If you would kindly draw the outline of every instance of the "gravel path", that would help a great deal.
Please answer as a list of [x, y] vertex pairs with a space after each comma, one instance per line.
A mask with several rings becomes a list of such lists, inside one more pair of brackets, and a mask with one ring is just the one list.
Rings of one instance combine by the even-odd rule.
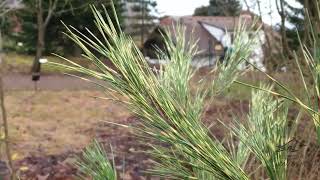
[[[90, 89], [94, 89], [97, 87], [96, 86], [83, 80], [73, 77], [65, 75], [42, 75], [40, 80], [37, 84], [37, 88], [41, 90], [77, 90]], [[35, 82], [31, 81], [31, 77], [30, 75], [20, 74], [12, 74], [10, 75], [5, 75], [3, 79], [4, 81], [5, 89], [8, 90], [34, 90], [35, 86]]]

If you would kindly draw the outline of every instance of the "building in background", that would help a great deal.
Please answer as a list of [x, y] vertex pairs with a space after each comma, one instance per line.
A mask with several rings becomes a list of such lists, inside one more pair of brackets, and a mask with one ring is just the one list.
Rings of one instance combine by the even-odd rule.
[[134, 22], [129, 18], [132, 17], [139, 15], [138, 14], [138, 12], [134, 12], [133, 9], [136, 5], [136, 3], [134, 2], [128, 2], [127, 0], [123, 0], [123, 4], [124, 12], [123, 10], [124, 23], [123, 21], [125, 29], [123, 30], [127, 33], [131, 33], [132, 32], [132, 28], [131, 27]]
[[[168, 16], [161, 19], [158, 27], [157, 26], [144, 44], [145, 55], [149, 58], [151, 62], [156, 63], [156, 54], [153, 47], [164, 48], [164, 46], [161, 37], [161, 33], [167, 28], [172, 31], [173, 25], [179, 23], [186, 27], [186, 39], [188, 42], [191, 38], [197, 40], [197, 44], [198, 52], [193, 60], [193, 65], [198, 67], [214, 65], [217, 60], [223, 59], [227, 50], [232, 48], [234, 33], [240, 22], [244, 22], [247, 27], [251, 26], [253, 22], [251, 13], [244, 12], [239, 16], [234, 17], [218, 16], [184, 16], [180, 17]], [[264, 56], [264, 47], [266, 42], [265, 33], [261, 30], [259, 33], [259, 42], [255, 48], [249, 60], [263, 70], [266, 70], [263, 64]], [[247, 38], [249, 38], [253, 32], [247, 31]]]

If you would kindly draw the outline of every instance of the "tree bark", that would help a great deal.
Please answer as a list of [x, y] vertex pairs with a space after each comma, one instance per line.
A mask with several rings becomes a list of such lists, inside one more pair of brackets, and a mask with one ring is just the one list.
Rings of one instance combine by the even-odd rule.
[[43, 54], [43, 53], [45, 46], [45, 31], [46, 29], [44, 23], [43, 17], [43, 13], [42, 0], [38, 0], [37, 3], [37, 26], [38, 32], [37, 36], [36, 55], [33, 63], [32, 70], [32, 79], [33, 81], [37, 81], [40, 79], [40, 75], [41, 65], [39, 61]]
[[271, 56], [272, 48], [270, 39], [268, 35], [268, 32], [264, 23], [262, 19], [262, 13], [260, 1], [258, 0], [257, 2], [259, 13], [259, 19], [262, 24], [262, 30], [263, 30], [266, 41], [267, 47], [265, 50], [266, 55], [269, 57]]

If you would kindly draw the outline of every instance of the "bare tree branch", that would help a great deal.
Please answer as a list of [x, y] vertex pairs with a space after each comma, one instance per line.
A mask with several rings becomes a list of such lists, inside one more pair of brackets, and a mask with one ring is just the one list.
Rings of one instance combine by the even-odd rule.
[[53, 0], [50, 0], [49, 3], [48, 13], [44, 22], [44, 26], [47, 26], [53, 15], [53, 14], [55, 11], [57, 7], [57, 4], [59, 0], [54, 0], [54, 2], [51, 1]]
[[281, 20], [281, 27], [280, 25], [282, 36], [282, 42], [283, 52], [284, 52], [288, 55], [290, 55], [290, 51], [287, 39], [286, 29], [285, 25], [286, 19], [286, 14], [284, 8], [284, 4], [283, 0], [276, 0], [276, 6], [279, 16], [280, 14]]

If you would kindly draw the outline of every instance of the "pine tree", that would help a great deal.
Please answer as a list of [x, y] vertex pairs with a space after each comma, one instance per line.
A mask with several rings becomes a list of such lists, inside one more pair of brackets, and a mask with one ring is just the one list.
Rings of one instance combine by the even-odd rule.
[[208, 16], [208, 10], [209, 6], [202, 6], [197, 8], [196, 8], [193, 15], [196, 16]]
[[240, 0], [210, 0], [210, 4], [208, 10], [208, 15], [211, 16], [234, 16], [239, 15], [239, 14], [241, 10], [241, 5], [239, 1]]
[[242, 7], [239, 0], [210, 0], [210, 2], [208, 6], [202, 6], [195, 9], [194, 16], [235, 16], [239, 15], [240, 11], [241, 11]]
[[303, 3], [304, 0], [297, 0], [302, 6], [303, 7], [299, 8], [293, 6], [289, 3], [285, 1], [282, 2], [284, 2], [285, 12], [286, 10], [285, 14], [287, 14], [286, 18], [287, 22], [288, 22], [294, 26], [296, 28], [287, 28], [286, 32], [289, 40], [290, 41], [289, 45], [290, 49], [297, 50], [299, 47], [299, 40], [297, 34], [297, 30], [298, 32], [300, 37], [302, 37], [304, 36], [304, 32], [305, 26], [304, 27], [305, 19], [305, 14], [304, 10]]
[[155, 22], [158, 17], [156, 16], [157, 12], [156, 8], [157, 4], [155, 0], [127, 0], [126, 3], [127, 9], [128, 7], [127, 11], [132, 13], [127, 14], [127, 18], [126, 16], [127, 21], [126, 26], [125, 28], [127, 33], [131, 35], [136, 41], [140, 41], [141, 46], [144, 42], [146, 36], [155, 25]]
[[[311, 22], [315, 24], [314, 25], [313, 29], [316, 33], [320, 33], [318, 25], [320, 24], [318, 17], [318, 12], [316, 7], [320, 5], [314, 0], [296, 0], [300, 5], [300, 7], [297, 7], [293, 6], [288, 2], [284, 0], [285, 9], [287, 16], [286, 18], [288, 22], [294, 26], [296, 28], [288, 28], [287, 30], [288, 38], [290, 39], [291, 43], [289, 43], [291, 48], [295, 50], [300, 47], [299, 46], [299, 41], [297, 36], [296, 31], [297, 30], [301, 39], [302, 39], [303, 43], [309, 45], [307, 46], [311, 46], [310, 42], [313, 42], [310, 35], [310, 22]], [[306, 15], [306, 11], [308, 12], [308, 16]], [[310, 21], [309, 20], [308, 18], [310, 18]]]

